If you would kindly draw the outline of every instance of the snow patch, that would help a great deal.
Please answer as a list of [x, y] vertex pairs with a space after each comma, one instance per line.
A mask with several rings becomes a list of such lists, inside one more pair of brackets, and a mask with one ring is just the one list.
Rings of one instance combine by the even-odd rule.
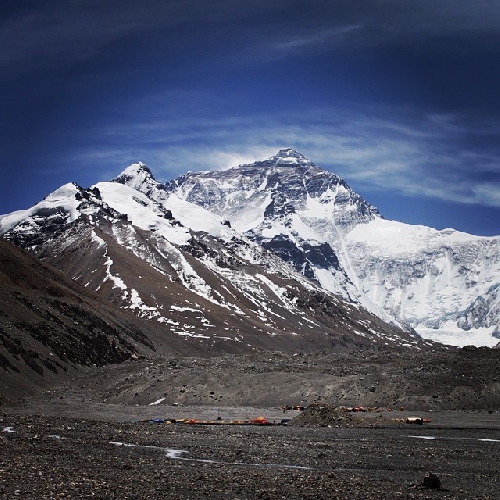
[[151, 403], [149, 403], [149, 406], [153, 406], [161, 404], [166, 398], [162, 397], [164, 398], [161, 398]]

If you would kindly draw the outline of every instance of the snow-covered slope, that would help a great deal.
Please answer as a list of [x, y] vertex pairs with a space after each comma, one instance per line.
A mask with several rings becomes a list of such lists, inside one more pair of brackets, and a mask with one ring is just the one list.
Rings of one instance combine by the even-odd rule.
[[294, 150], [286, 149], [269, 159], [223, 171], [190, 173], [166, 184], [166, 191], [189, 202], [197, 204], [229, 221], [231, 226], [277, 254], [305, 275], [313, 279], [325, 289], [357, 301], [385, 319], [392, 317], [410, 324], [422, 335], [456, 345], [496, 345], [499, 335], [500, 237], [479, 237], [449, 229], [441, 231], [422, 226], [414, 226], [383, 219], [376, 209], [351, 190], [342, 179], [318, 167]]
[[354, 271], [362, 292], [394, 316], [403, 318], [424, 336], [455, 345], [471, 344], [492, 346], [498, 343], [499, 308], [500, 304], [497, 292], [500, 282], [500, 238], [490, 238], [474, 236], [449, 229], [441, 231], [422, 226], [413, 226], [381, 219], [375, 219], [367, 224], [356, 228], [347, 235], [346, 244]]
[[[72, 183], [65, 185], [28, 210], [0, 216], [1, 235], [54, 265], [87, 288], [96, 292], [103, 298], [153, 323], [160, 333], [157, 339], [178, 337], [189, 343], [203, 343], [210, 352], [243, 352], [254, 349], [306, 350], [328, 348], [342, 349], [392, 344], [425, 347], [426, 343], [411, 331], [388, 324], [359, 306], [332, 293], [306, 278], [286, 262], [239, 232], [216, 212], [166, 190], [143, 164], [129, 166], [114, 182], [101, 182], [86, 190]], [[322, 252], [334, 261], [334, 255]]]

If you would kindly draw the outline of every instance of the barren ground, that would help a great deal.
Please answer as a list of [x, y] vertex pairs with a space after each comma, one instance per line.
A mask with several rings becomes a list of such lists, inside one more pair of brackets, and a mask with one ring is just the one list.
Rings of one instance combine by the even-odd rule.
[[[447, 356], [423, 354], [410, 359], [398, 353], [359, 353], [350, 357], [319, 354], [290, 357], [275, 353], [250, 356], [207, 359], [181, 358], [158, 360], [140, 360], [100, 369], [92, 369], [71, 381], [15, 405], [0, 407], [0, 498], [109, 498], [120, 499], [173, 498], [267, 499], [290, 498], [426, 498], [495, 499], [500, 497], [500, 406], [495, 378], [499, 357], [491, 350], [467, 350]], [[144, 422], [152, 418], [214, 420], [250, 419], [261, 416], [277, 425], [197, 425]], [[372, 411], [356, 413], [332, 410], [333, 406], [361, 404], [372, 407]], [[440, 477], [441, 489], [423, 487], [422, 483], [429, 471]], [[419, 416], [431, 420], [421, 426], [403, 423], [408, 416]], [[283, 412], [281, 405], [305, 404], [310, 410]], [[283, 419], [293, 419], [285, 425], [280, 425]]]

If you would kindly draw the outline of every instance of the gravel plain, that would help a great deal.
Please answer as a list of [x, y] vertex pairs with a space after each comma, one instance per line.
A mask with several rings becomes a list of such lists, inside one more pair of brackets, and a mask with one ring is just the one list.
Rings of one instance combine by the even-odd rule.
[[[500, 407], [497, 351], [467, 350], [444, 354], [362, 353], [350, 356], [331, 355], [287, 356], [276, 353], [239, 357], [144, 360], [88, 370], [71, 380], [13, 404], [0, 406], [0, 498], [51, 499], [57, 498], [148, 499], [412, 499], [500, 499]], [[271, 425], [228, 425], [228, 421], [251, 420], [263, 416]], [[352, 412], [344, 409], [352, 404], [364, 404], [372, 411]], [[407, 417], [421, 417], [428, 421], [421, 425], [406, 424]], [[305, 410], [283, 410], [283, 405], [304, 403]], [[177, 423], [183, 420], [197, 420], [198, 424]], [[430, 473], [438, 478], [429, 482]]]
[[[371, 424], [316, 427], [284, 425], [206, 425], [172, 424], [136, 421], [109, 421], [52, 416], [30, 415], [11, 412], [3, 415], [0, 454], [0, 495], [4, 498], [111, 498], [115, 499], [176, 498], [266, 498], [437, 498], [492, 499], [500, 497], [500, 427], [474, 427], [474, 414], [465, 414], [466, 427], [445, 427], [429, 424], [418, 426], [391, 422], [375, 428]], [[430, 471], [439, 478], [441, 488], [426, 488], [422, 483]], [[266, 417], [266, 408], [260, 411]]]

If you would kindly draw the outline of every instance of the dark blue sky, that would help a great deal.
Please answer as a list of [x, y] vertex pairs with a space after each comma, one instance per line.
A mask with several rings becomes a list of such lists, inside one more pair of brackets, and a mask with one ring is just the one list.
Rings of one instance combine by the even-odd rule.
[[140, 160], [149, 165], [158, 181], [168, 180], [190, 170], [223, 168], [271, 156], [281, 147], [295, 148], [317, 164], [339, 175], [388, 218], [440, 228], [450, 227], [477, 234], [500, 235], [500, 0], [378, 0], [224, 0], [152, 0], [130, 1], [82, 0], [4, 1], [0, 7], [0, 143], [3, 171], [0, 193], [0, 213], [27, 208], [64, 183], [74, 181], [85, 187], [114, 177], [129, 164]]

